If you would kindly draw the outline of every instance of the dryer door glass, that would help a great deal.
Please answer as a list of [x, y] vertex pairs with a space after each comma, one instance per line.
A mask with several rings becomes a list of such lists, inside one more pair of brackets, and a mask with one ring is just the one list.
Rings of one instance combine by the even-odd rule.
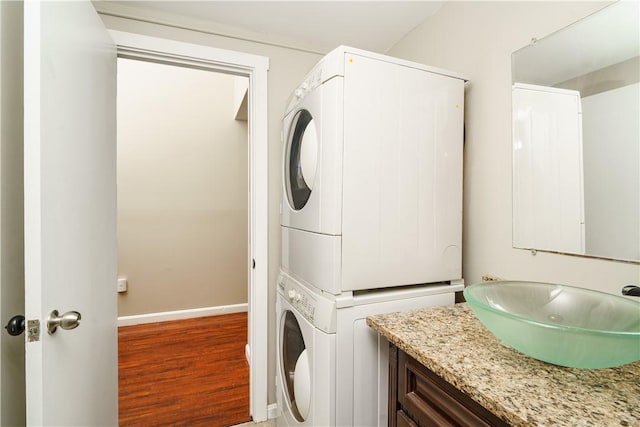
[[314, 184], [317, 166], [318, 150], [318, 140], [317, 136], [316, 125], [310, 113], [306, 110], [300, 110], [294, 117], [289, 133], [286, 150], [285, 167], [285, 176], [287, 196], [290, 204], [294, 210], [301, 210], [306, 204], [310, 196]]
[[284, 319], [282, 329], [282, 356], [281, 360], [282, 366], [280, 367], [284, 385], [284, 395], [288, 402], [293, 416], [300, 422], [305, 420], [309, 411], [311, 393], [310, 386], [310, 368], [303, 336], [298, 322], [294, 314], [290, 311], [287, 311], [283, 313]]

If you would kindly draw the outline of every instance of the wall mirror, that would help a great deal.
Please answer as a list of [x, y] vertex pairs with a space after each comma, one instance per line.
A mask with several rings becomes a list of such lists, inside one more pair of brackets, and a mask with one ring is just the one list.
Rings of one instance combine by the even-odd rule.
[[620, 1], [544, 38], [537, 40], [512, 54], [513, 196], [513, 247], [549, 251], [640, 263], [640, 109], [640, 52], [639, 3], [635, 1]]

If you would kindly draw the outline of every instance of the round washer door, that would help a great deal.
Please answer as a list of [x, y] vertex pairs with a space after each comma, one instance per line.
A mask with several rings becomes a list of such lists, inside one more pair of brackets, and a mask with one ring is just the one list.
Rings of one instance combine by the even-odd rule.
[[286, 154], [284, 161], [284, 172], [286, 191], [289, 204], [294, 210], [299, 211], [305, 206], [312, 192], [315, 180], [318, 157], [318, 137], [315, 123], [309, 110], [303, 109], [296, 113], [292, 121], [287, 139]]
[[283, 322], [281, 331], [282, 337], [282, 354], [280, 367], [284, 385], [284, 395], [292, 414], [298, 422], [303, 422], [307, 417], [310, 409], [311, 393], [311, 372], [306, 348], [300, 326], [295, 316], [291, 311], [287, 310], [283, 315]]

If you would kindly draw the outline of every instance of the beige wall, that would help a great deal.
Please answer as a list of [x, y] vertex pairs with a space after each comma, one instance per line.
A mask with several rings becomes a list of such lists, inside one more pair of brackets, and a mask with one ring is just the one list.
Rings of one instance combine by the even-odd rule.
[[[268, 89], [268, 135], [269, 145], [268, 149], [269, 189], [268, 201], [269, 207], [268, 230], [269, 298], [268, 303], [269, 329], [268, 346], [268, 403], [275, 403], [275, 343], [276, 339], [275, 328], [275, 297], [276, 283], [280, 262], [280, 243], [279, 208], [281, 193], [281, 163], [282, 149], [280, 139], [281, 122], [286, 100], [296, 86], [315, 63], [322, 57], [318, 54], [261, 43], [220, 36], [204, 32], [188, 30], [129, 19], [103, 15], [102, 18], [107, 28], [153, 36], [265, 56], [269, 58]], [[206, 27], [206, 23], [198, 22], [192, 26], [201, 28]], [[181, 22], [182, 26], [189, 26], [189, 22]]]
[[512, 248], [511, 193], [511, 91], [510, 56], [512, 52], [528, 44], [533, 37], [540, 38], [603, 7], [605, 3], [585, 2], [445, 2], [439, 12], [412, 31], [391, 49], [388, 54], [464, 73], [470, 79], [466, 91], [466, 131], [464, 176], [464, 205], [463, 272], [467, 284], [480, 281], [482, 275], [489, 274], [504, 278], [557, 282], [619, 294], [623, 284], [640, 281], [640, 266], [631, 264], [540, 252], [533, 256], [529, 251]]
[[247, 122], [234, 120], [234, 82], [247, 78], [207, 71], [127, 59], [118, 60], [118, 275], [128, 279], [128, 291], [119, 295], [119, 316], [247, 303], [248, 216], [248, 149]]
[[[0, 218], [1, 222], [0, 231], [0, 320], [3, 327], [12, 316], [24, 313], [23, 179], [23, 49], [23, 2], [11, 2], [1, 1], [0, 6], [0, 96], [1, 100], [0, 109]], [[1, 389], [0, 416], [0, 426], [19, 426], [25, 424], [25, 411], [24, 344], [24, 335], [13, 338], [0, 328], [1, 363], [0, 370]]]

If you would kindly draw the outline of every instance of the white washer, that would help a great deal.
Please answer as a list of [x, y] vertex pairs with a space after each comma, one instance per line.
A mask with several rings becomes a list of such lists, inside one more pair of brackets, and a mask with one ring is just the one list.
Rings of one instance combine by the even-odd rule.
[[278, 407], [281, 412], [277, 422], [278, 426], [335, 426], [335, 378], [328, 374], [335, 372], [336, 306], [335, 301], [324, 297], [305, 288], [286, 275], [281, 274], [278, 279], [278, 286], [276, 304], [277, 352], [276, 386]]
[[283, 121], [283, 199], [281, 205], [282, 245], [282, 267], [301, 282], [338, 295], [343, 291], [391, 287], [409, 284], [428, 283], [461, 279], [462, 170], [464, 78], [454, 73], [357, 49], [341, 46], [330, 53], [315, 66], [290, 98]]
[[278, 279], [278, 292], [276, 309], [278, 334], [277, 343], [277, 392], [278, 406], [282, 413], [278, 419], [278, 426], [312, 425], [317, 426], [387, 426], [388, 372], [388, 342], [366, 325], [366, 316], [436, 306], [450, 305], [454, 303], [455, 293], [463, 289], [462, 283], [404, 287], [399, 289], [357, 292], [345, 292], [337, 296], [301, 284], [282, 271]]

